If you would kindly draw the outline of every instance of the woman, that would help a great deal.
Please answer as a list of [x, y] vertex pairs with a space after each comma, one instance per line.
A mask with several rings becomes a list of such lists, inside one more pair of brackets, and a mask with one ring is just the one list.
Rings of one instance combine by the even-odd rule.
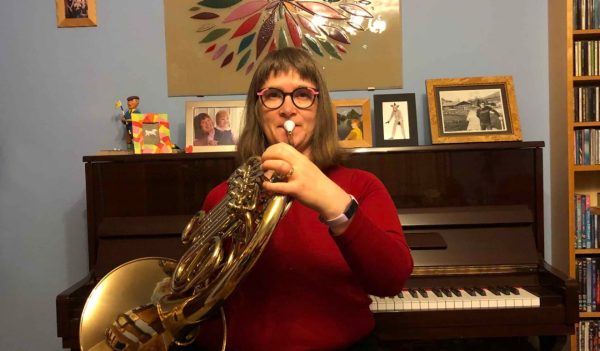
[[476, 109], [469, 109], [466, 119], [468, 123], [467, 127], [467, 131], [480, 131], [481, 129], [480, 121], [478, 117], [477, 116]]
[[203, 113], [199, 113], [194, 119], [194, 130], [195, 134], [193, 144], [195, 146], [208, 146], [217, 145], [217, 141], [215, 138], [215, 129], [214, 124], [209, 114]]
[[352, 128], [345, 140], [363, 140], [363, 136], [362, 131], [360, 128], [360, 122], [357, 118], [352, 118], [351, 121], [351, 126]]
[[[238, 144], [240, 155], [245, 160], [254, 155], [262, 155], [262, 166], [267, 174], [287, 175], [287, 182], [263, 183], [264, 190], [288, 195], [294, 199], [293, 205], [279, 223], [260, 259], [225, 303], [228, 350], [337, 350], [368, 343], [375, 322], [369, 308], [369, 294], [387, 296], [398, 294], [412, 270], [412, 259], [403, 235], [395, 207], [385, 187], [375, 176], [364, 171], [339, 166], [340, 155], [329, 93], [315, 63], [304, 50], [292, 48], [286, 48], [270, 53], [257, 68], [250, 85], [246, 101], [245, 125]], [[226, 194], [228, 184], [222, 183], [209, 193], [203, 206], [204, 211], [213, 208]], [[207, 339], [214, 338], [211, 349], [219, 349], [220, 333], [203, 332], [199, 337], [198, 344], [210, 343]], [[296, 125], [289, 140], [283, 123], [289, 119]]]

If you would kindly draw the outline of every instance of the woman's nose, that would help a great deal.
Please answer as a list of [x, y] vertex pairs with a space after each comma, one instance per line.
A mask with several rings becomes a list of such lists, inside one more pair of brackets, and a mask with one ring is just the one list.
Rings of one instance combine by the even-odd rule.
[[282, 105], [280, 108], [280, 115], [287, 118], [291, 118], [296, 112], [296, 107], [293, 103], [292, 98], [289, 94], [288, 96], [284, 96], [284, 100]]

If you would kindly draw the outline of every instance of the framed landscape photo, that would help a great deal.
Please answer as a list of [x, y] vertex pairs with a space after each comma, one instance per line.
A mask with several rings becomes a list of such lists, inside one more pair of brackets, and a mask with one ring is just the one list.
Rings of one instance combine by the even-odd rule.
[[480, 77], [445, 79], [434, 79], [426, 81], [432, 140], [432, 144], [446, 143], [513, 141], [522, 140], [513, 81], [511, 76], [497, 76], [493, 77]]
[[57, 27], [79, 27], [96, 26], [96, 0], [56, 0], [56, 7]]
[[416, 112], [415, 93], [409, 94], [394, 94], [374, 95], [374, 130], [375, 146], [380, 147], [388, 147], [409, 146], [418, 145], [418, 140], [416, 118]]
[[233, 101], [204, 101], [186, 102], [186, 151], [191, 150], [191, 152], [212, 152], [235, 151], [238, 140], [243, 127], [243, 122], [245, 111], [245, 101], [241, 100]]
[[369, 99], [365, 98], [362, 99], [333, 100], [332, 104], [337, 125], [337, 132], [340, 145], [345, 148], [371, 147], [372, 143], [370, 105]]

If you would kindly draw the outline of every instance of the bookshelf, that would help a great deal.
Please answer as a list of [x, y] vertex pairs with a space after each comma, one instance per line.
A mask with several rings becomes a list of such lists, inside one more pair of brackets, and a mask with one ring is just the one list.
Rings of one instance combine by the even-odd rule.
[[[600, 265], [600, 248], [599, 229], [592, 223], [594, 216], [586, 214], [586, 200], [593, 206], [598, 206], [600, 187], [600, 156], [595, 155], [600, 149], [600, 38], [600, 0], [548, 0], [550, 119], [551, 176], [552, 258], [555, 265], [568, 271], [570, 276], [580, 278], [584, 272], [593, 272], [594, 282], [588, 285], [587, 275], [580, 283], [580, 294], [590, 291], [587, 286], [599, 287], [595, 282]], [[600, 306], [593, 311], [588, 308], [591, 300], [585, 300], [580, 308], [580, 321], [576, 334], [570, 338], [570, 350], [582, 350], [591, 349], [589, 330], [584, 332], [588, 322], [600, 321]], [[585, 261], [583, 270], [577, 261]]]

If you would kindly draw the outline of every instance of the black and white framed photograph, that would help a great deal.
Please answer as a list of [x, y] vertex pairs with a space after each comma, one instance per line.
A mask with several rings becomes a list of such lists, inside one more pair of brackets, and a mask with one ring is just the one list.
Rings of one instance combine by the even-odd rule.
[[418, 145], [418, 140], [416, 118], [416, 112], [415, 93], [408, 94], [392, 94], [374, 95], [374, 126], [375, 146], [380, 147], [388, 147], [409, 146]]
[[513, 82], [511, 76], [500, 76], [496, 77], [481, 77], [427, 80], [426, 84], [431, 128], [432, 143], [493, 142], [498, 141], [511, 141], [522, 140]]

